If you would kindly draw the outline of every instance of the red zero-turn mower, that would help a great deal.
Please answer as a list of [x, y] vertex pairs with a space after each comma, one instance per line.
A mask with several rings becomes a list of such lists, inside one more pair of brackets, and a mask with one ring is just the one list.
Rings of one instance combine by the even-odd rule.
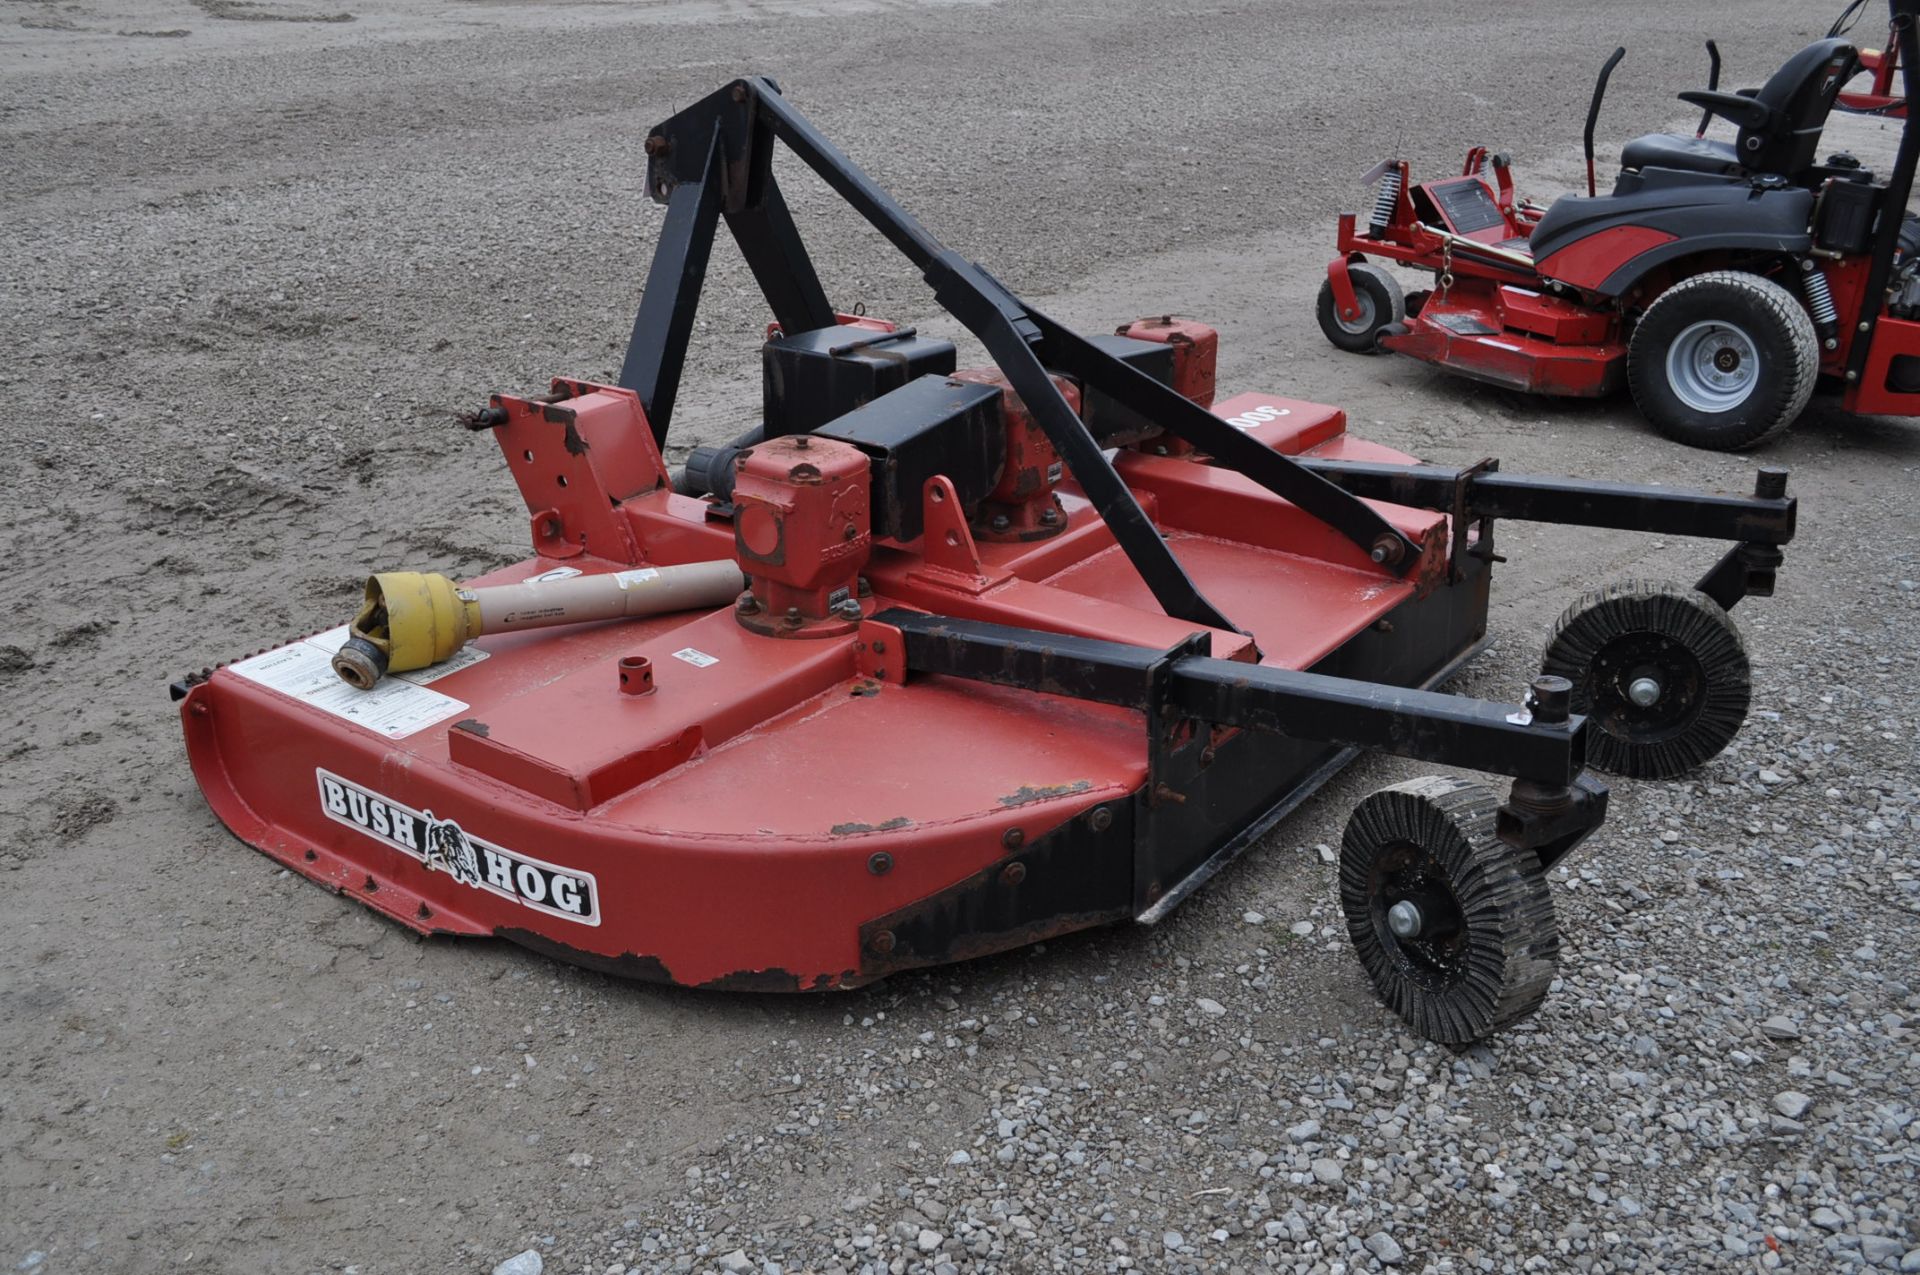
[[[1457, 373], [1517, 390], [1597, 398], [1627, 383], [1641, 412], [1665, 434], [1690, 445], [1729, 451], [1759, 446], [1795, 421], [1819, 381], [1840, 386], [1845, 411], [1920, 415], [1920, 223], [1904, 214], [1920, 149], [1920, 135], [1905, 127], [1892, 171], [1883, 182], [1844, 151], [1816, 161], [1824, 124], [1842, 88], [1862, 66], [1859, 51], [1836, 34], [1798, 52], [1756, 92], [1682, 92], [1680, 99], [1738, 126], [1733, 143], [1696, 136], [1645, 135], [1627, 144], [1612, 194], [1594, 196], [1593, 128], [1618, 49], [1600, 73], [1585, 126], [1589, 197], [1565, 196], [1546, 208], [1516, 199], [1508, 159], [1476, 146], [1458, 176], [1415, 185], [1404, 160], [1382, 163], [1367, 179], [1378, 184], [1365, 226], [1351, 213], [1338, 219], [1338, 249], [1318, 299], [1318, 320], [1329, 339], [1343, 350], [1401, 352]], [[1842, 106], [1902, 117], [1914, 74], [1917, 0], [1893, 0], [1889, 50], [1873, 57], [1874, 88]], [[1394, 277], [1375, 260], [1433, 272], [1435, 288], [1404, 296]], [[1889, 93], [1897, 66], [1905, 92]]]
[[[534, 558], [470, 582], [399, 572], [375, 575], [351, 624], [176, 683], [193, 769], [217, 815], [270, 857], [423, 933], [498, 936], [613, 974], [715, 988], [797, 990], [858, 986], [897, 970], [990, 954], [1097, 924], [1161, 918], [1363, 750], [1510, 776], [1505, 802], [1465, 778], [1427, 778], [1375, 793], [1354, 814], [1342, 844], [1339, 891], [1357, 948], [1381, 994], [1419, 1030], [1443, 1041], [1472, 1041], [1531, 1011], [1545, 997], [1559, 946], [1545, 872], [1601, 823], [1607, 792], [1584, 767], [1669, 776], [1714, 756], [1735, 734], [1749, 705], [1749, 663], [1726, 608], [1770, 589], [1796, 514], [1778, 469], [1744, 497], [1435, 466], [1349, 436], [1340, 410], [1264, 393], [1214, 400], [1215, 331], [1195, 322], [1155, 317], [1089, 339], [1053, 321], [934, 238], [815, 130], [766, 78], [734, 83], [661, 124], [646, 141], [648, 190], [668, 211], [618, 386], [559, 380], [541, 397], [496, 396], [471, 422], [496, 437], [531, 513]], [[1432, 691], [1483, 641], [1498, 520], [1531, 520], [1732, 542], [1694, 586], [1622, 585], [1582, 599], [1563, 616], [1525, 703], [1489, 703]], [[676, 484], [661, 459], [709, 250], [724, 218], [777, 320], [764, 346], [764, 423], [728, 448], [699, 449]], [[774, 178], [779, 140], [922, 271], [942, 308], [981, 340], [996, 366], [958, 372], [950, 341], [831, 308]]]

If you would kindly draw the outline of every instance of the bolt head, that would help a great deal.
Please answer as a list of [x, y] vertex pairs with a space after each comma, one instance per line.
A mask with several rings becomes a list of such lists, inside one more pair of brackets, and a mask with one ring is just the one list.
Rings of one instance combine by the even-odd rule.
[[1641, 677], [1633, 680], [1627, 688], [1628, 698], [1638, 707], [1649, 708], [1660, 700], [1663, 688], [1657, 679], [1650, 677]]
[[1397, 938], [1408, 939], [1419, 936], [1423, 926], [1423, 918], [1417, 906], [1409, 900], [1403, 900], [1392, 905], [1387, 915], [1389, 929]]
[[996, 532], [1005, 532], [1010, 526], [1010, 519], [1005, 515], [994, 515], [990, 521], [990, 528]]

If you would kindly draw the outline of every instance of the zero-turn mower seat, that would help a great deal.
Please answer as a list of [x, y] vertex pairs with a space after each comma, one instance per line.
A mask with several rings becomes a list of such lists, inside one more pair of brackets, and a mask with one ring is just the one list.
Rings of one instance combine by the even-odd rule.
[[1633, 139], [1622, 150], [1621, 163], [1623, 168], [1636, 170], [1653, 167], [1717, 175], [1730, 175], [1740, 171], [1741, 166], [1735, 146], [1730, 142], [1674, 135], [1652, 134]]
[[[1681, 94], [1682, 99], [1705, 107], [1741, 126], [1735, 143], [1662, 134], [1646, 135], [1627, 144], [1622, 153], [1622, 168], [1635, 170], [1654, 167], [1721, 176], [1738, 173], [1775, 174], [1794, 179], [1814, 163], [1823, 127], [1841, 87], [1858, 67], [1858, 51], [1845, 40], [1830, 38], [1811, 43], [1793, 56], [1752, 95], [1749, 104], [1737, 103], [1733, 94]], [[1717, 104], [1706, 101], [1710, 96], [1723, 99]]]

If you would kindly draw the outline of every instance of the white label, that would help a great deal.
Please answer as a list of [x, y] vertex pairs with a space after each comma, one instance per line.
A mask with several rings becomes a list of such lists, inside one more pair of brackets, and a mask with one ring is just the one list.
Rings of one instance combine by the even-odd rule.
[[658, 578], [659, 573], [656, 569], [648, 568], [641, 568], [614, 573], [614, 579], [620, 588], [627, 589], [648, 581]]
[[1262, 404], [1235, 416], [1223, 418], [1227, 424], [1243, 431], [1250, 431], [1261, 425], [1278, 418], [1290, 415], [1290, 409], [1270, 404]]
[[551, 569], [526, 578], [525, 583], [541, 583], [574, 577], [582, 574], [580, 569], [566, 566]]
[[400, 739], [468, 709], [468, 704], [398, 677], [384, 678], [370, 690], [360, 690], [341, 680], [330, 665], [338, 640], [330, 648], [317, 639], [309, 639], [233, 664], [230, 672], [388, 738]]
[[[422, 686], [486, 660], [489, 653], [471, 644], [460, 649], [445, 660], [425, 668], [392, 674], [387, 676]], [[308, 638], [305, 642], [322, 647], [330, 660], [347, 639], [349, 626], [340, 626]]]
[[425, 864], [429, 869], [445, 872], [467, 886], [503, 897], [537, 911], [590, 926], [599, 925], [597, 881], [592, 874], [542, 861], [470, 835], [453, 821], [437, 819], [431, 811], [417, 811], [325, 770], [316, 769], [322, 812], [330, 819], [354, 829]]
[[709, 654], [694, 648], [689, 647], [673, 652], [673, 657], [699, 668], [705, 668], [718, 663], [718, 657]]

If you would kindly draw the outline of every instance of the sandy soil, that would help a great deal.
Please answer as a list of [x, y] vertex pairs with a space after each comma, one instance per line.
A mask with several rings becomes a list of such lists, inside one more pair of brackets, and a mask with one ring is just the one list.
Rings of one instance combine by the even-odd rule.
[[[164, 691], [170, 677], [339, 621], [370, 566], [472, 572], [524, 556], [524, 517], [492, 444], [453, 425], [488, 393], [616, 370], [661, 211], [639, 194], [644, 128], [740, 71], [764, 71], [935, 231], [1060, 316], [1097, 331], [1134, 314], [1177, 309], [1221, 326], [1223, 389], [1271, 388], [1349, 406], [1358, 431], [1440, 461], [1499, 455], [1507, 468], [1744, 489], [1753, 461], [1684, 451], [1651, 435], [1624, 402], [1550, 405], [1446, 379], [1410, 364], [1337, 355], [1320, 339], [1309, 310], [1337, 210], [1358, 202], [1358, 173], [1396, 150], [1437, 172], [1475, 140], [1511, 149], [1531, 191], [1568, 189], [1591, 71], [1616, 41], [1631, 45], [1601, 130], [1613, 140], [1678, 118], [1670, 93], [1704, 78], [1699, 38], [1719, 34], [1736, 82], [1825, 24], [1797, 0], [1756, 0], [1710, 31], [1697, 8], [1642, 0], [1584, 7], [1368, 0], [1322, 6], [726, 0], [638, 5], [206, 0], [8, 2], [0, 7], [0, 339], [9, 498], [0, 525], [13, 582], [0, 648], [6, 763], [0, 810], [0, 1264], [44, 1253], [46, 1270], [477, 1271], [545, 1236], [557, 1250], [627, 1218], [660, 1225], [696, 1166], [782, 1118], [787, 1072], [862, 1054], [858, 1020], [885, 1013], [911, 1031], [936, 997], [1037, 1007], [1006, 1067], [1072, 1051], [1044, 1007], [1099, 974], [1113, 996], [1186, 977], [1172, 969], [1244, 959], [1243, 909], [1304, 916], [1329, 890], [1312, 844], [1334, 841], [1350, 803], [1403, 768], [1363, 764], [1158, 931], [1116, 931], [831, 999], [787, 1000], [615, 984], [497, 944], [426, 943], [281, 871], [228, 837], [198, 798]], [[1874, 666], [1912, 633], [1920, 427], [1816, 410], [1767, 457], [1793, 468], [1805, 515], [1778, 600], [1741, 609], [1771, 704], [1835, 675], [1822, 632], [1867, 634], [1845, 673], [1911, 700], [1911, 663]], [[760, 1160], [756, 1228], [827, 1214], [964, 1136], [987, 1106], [985, 1073], [929, 1062], [914, 1101], [876, 1108], [832, 1140]], [[1702, 552], [1675, 543], [1515, 529], [1497, 592], [1496, 645], [1465, 686], [1508, 696], [1529, 673], [1548, 620], [1583, 586], [1627, 574], [1692, 575]], [[710, 282], [674, 449], [733, 435], [756, 412], [758, 299], [726, 250]], [[788, 186], [836, 301], [916, 322], [930, 314], [916, 279], [806, 180]], [[1340, 952], [1304, 947], [1259, 1021], [1266, 1042], [1395, 1031]]]

